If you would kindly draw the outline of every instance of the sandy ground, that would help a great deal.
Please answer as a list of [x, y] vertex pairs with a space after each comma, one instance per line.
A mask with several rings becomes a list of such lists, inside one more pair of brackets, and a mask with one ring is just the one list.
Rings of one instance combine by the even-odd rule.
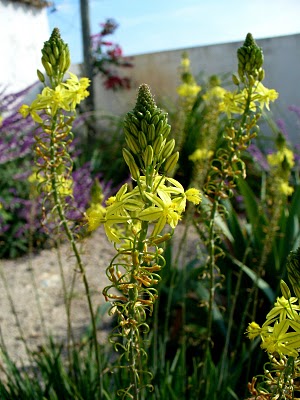
[[[67, 323], [59, 260], [61, 259], [67, 287], [70, 288], [76, 265], [75, 260], [70, 254], [70, 247], [67, 242], [60, 247], [59, 252], [55, 249], [46, 249], [35, 255], [14, 260], [0, 260], [0, 331], [6, 347], [11, 358], [19, 364], [21, 362], [27, 364], [26, 351], [22, 339], [22, 333], [30, 349], [35, 350], [40, 345], [47, 342], [46, 338], [51, 334], [57, 342], [66, 342], [67, 334]], [[109, 243], [102, 228], [100, 228], [82, 243], [82, 256], [92, 296], [93, 308], [106, 303], [102, 293], [102, 289], [110, 283], [106, 275], [105, 271], [115, 253], [113, 245]], [[72, 325], [76, 340], [82, 337], [90, 323], [89, 311], [81, 275], [77, 271], [72, 303]], [[106, 338], [111, 319], [105, 312], [101, 325], [98, 339], [103, 342]], [[184, 246], [183, 253], [195, 254], [197, 236], [189, 234], [188, 247]], [[179, 225], [172, 240], [174, 244], [174, 248], [178, 248], [185, 227]], [[12, 302], [22, 331], [21, 333], [12, 309]], [[45, 330], [39, 311], [39, 303], [45, 324]]]
[[[23, 334], [31, 349], [35, 349], [41, 344], [45, 343], [45, 339], [50, 333], [57, 341], [66, 341], [66, 318], [65, 305], [59, 264], [59, 256], [61, 259], [67, 287], [70, 288], [76, 265], [74, 257], [71, 257], [68, 242], [60, 246], [59, 253], [56, 249], [44, 250], [39, 254], [14, 260], [0, 260], [1, 275], [0, 280], [0, 324], [1, 334], [10, 356], [14, 361], [26, 360], [26, 351], [21, 338]], [[115, 252], [113, 247], [107, 240], [102, 230], [100, 229], [83, 243], [83, 260], [86, 266], [86, 272], [92, 295], [92, 301], [95, 308], [99, 305], [105, 303], [102, 293], [102, 289], [109, 284], [105, 270]], [[73, 330], [77, 338], [82, 336], [90, 322], [88, 306], [80, 273], [75, 272], [76, 278], [72, 304], [72, 316]], [[21, 334], [16, 319], [12, 310], [12, 303], [23, 333]], [[109, 325], [110, 318], [106, 315], [102, 324]], [[40, 313], [38, 309], [42, 310], [43, 320]], [[101, 336], [101, 329], [98, 335]]]

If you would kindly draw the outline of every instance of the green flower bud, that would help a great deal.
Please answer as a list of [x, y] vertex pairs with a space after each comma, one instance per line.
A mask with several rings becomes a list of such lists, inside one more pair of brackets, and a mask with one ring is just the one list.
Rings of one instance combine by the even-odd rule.
[[260, 68], [258, 72], [258, 81], [260, 81], [260, 82], [264, 79], [265, 75], [265, 73], [264, 69]]
[[137, 137], [139, 132], [138, 128], [137, 128], [135, 123], [132, 122], [130, 125], [130, 128], [129, 128], [132, 134]]
[[53, 49], [53, 53], [57, 61], [58, 59], [59, 61], [60, 55], [60, 53], [58, 47], [54, 45], [52, 51]]
[[159, 116], [158, 114], [154, 114], [156, 115], [152, 115], [154, 116], [152, 117], [150, 122], [155, 126], [159, 121]]
[[148, 124], [144, 118], [142, 121], [141, 119], [141, 131], [147, 133], [148, 131]]
[[59, 68], [62, 72], [63, 71], [65, 70], [66, 62], [66, 56], [65, 52], [62, 52], [59, 57]]
[[145, 150], [143, 155], [143, 159], [145, 167], [146, 168], [152, 164], [153, 158], [153, 149], [151, 145], [148, 145]]
[[286, 267], [287, 267], [288, 277], [291, 284], [293, 288], [295, 294], [300, 300], [300, 247], [295, 251], [291, 251], [288, 257]]
[[57, 63], [56, 60], [55, 56], [51, 53], [50, 55], [49, 53], [50, 64], [51, 62], [52, 67], [55, 67]]
[[283, 297], [287, 300], [289, 300], [291, 296], [291, 293], [289, 288], [287, 284], [282, 280], [280, 282], [280, 287]]
[[126, 143], [129, 148], [133, 153], [134, 154], [138, 154], [140, 152], [140, 148], [136, 140], [132, 135], [125, 132], [125, 139]]
[[150, 124], [149, 126], [148, 124], [148, 140], [152, 142], [155, 140], [156, 135], [155, 128], [154, 124]]
[[139, 179], [140, 175], [139, 169], [138, 168], [135, 162], [134, 163], [130, 163], [128, 166], [130, 171], [130, 173], [133, 179], [137, 181]]
[[155, 127], [156, 135], [157, 135], [161, 134], [164, 126], [164, 123], [161, 119]]
[[151, 122], [152, 116], [149, 110], [148, 109], [145, 113], [145, 119], [148, 124], [152, 123]]
[[234, 84], [238, 86], [240, 83], [240, 79], [234, 74], [232, 74], [232, 80]]
[[42, 62], [45, 69], [46, 73], [49, 77], [53, 76], [53, 70], [52, 66], [50, 62], [43, 62], [43, 59]]
[[144, 150], [146, 148], [147, 144], [147, 140], [146, 136], [143, 131], [139, 131], [138, 134], [138, 141], [142, 150]]
[[164, 165], [164, 170], [166, 174], [170, 173], [175, 167], [178, 161], [179, 157], [179, 152], [177, 151], [169, 157], [166, 161]]
[[122, 153], [123, 153], [123, 157], [125, 161], [128, 166], [131, 164], [135, 163], [135, 160], [132, 154], [125, 148], [123, 148]]
[[167, 137], [169, 134], [171, 130], [171, 126], [169, 124], [165, 124], [165, 125], [162, 131], [162, 134], [164, 138], [168, 138]]
[[161, 134], [157, 136], [154, 142], [153, 147], [154, 154], [157, 158], [159, 154], [162, 149], [163, 141], [163, 137]]
[[37, 75], [39, 80], [43, 83], [45, 82], [45, 77], [43, 73], [39, 70], [37, 68]]
[[162, 152], [162, 159], [167, 158], [171, 155], [174, 149], [175, 145], [175, 139], [171, 139], [166, 143]]

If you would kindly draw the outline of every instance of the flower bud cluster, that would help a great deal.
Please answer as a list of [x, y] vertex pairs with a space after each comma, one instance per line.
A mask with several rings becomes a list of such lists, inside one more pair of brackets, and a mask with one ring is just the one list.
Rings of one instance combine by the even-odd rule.
[[170, 173], [176, 166], [179, 156], [178, 152], [173, 153], [175, 145], [175, 139], [168, 140], [171, 128], [167, 120], [167, 114], [157, 107], [152, 96], [148, 85], [142, 84], [139, 89], [136, 105], [132, 112], [127, 113], [124, 123], [125, 138], [128, 149], [123, 149], [123, 154], [125, 161], [129, 168], [133, 179], [137, 180], [140, 176], [140, 170], [145, 175], [150, 172], [155, 173], [162, 166], [165, 174]]
[[[60, 34], [58, 28], [54, 28], [49, 40], [45, 42], [42, 50], [42, 56], [41, 60], [44, 67], [47, 75], [50, 79], [55, 76], [63, 77], [63, 76], [67, 71], [70, 66], [71, 62], [69, 49], [67, 44], [61, 39]], [[43, 74], [38, 70], [37, 72], [39, 79], [43, 82], [45, 81]]]
[[[261, 81], [264, 79], [264, 71], [262, 67], [264, 59], [262, 49], [258, 47], [250, 32], [248, 33], [245, 40], [243, 46], [239, 48], [237, 52], [238, 58], [238, 71], [239, 77], [243, 83], [246, 77], [250, 83], [256, 81], [256, 80]], [[237, 76], [233, 79], [236, 81]]]

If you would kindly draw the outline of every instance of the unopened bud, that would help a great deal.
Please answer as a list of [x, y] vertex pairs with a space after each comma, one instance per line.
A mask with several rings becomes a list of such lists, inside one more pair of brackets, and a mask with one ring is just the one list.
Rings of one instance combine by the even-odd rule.
[[167, 158], [171, 155], [174, 149], [175, 145], [175, 139], [170, 139], [165, 145], [162, 154], [162, 159]]
[[280, 287], [283, 297], [287, 300], [289, 300], [291, 296], [291, 293], [289, 288], [287, 284], [281, 279], [280, 283]]
[[177, 151], [168, 158], [165, 163], [164, 168], [165, 173], [170, 173], [175, 167], [178, 161], [179, 157], [179, 152]]
[[148, 145], [145, 150], [143, 156], [144, 163], [145, 167], [146, 167], [152, 164], [153, 158], [153, 149], [151, 145]]
[[125, 148], [123, 148], [122, 153], [123, 153], [123, 157], [125, 161], [128, 166], [133, 163], [135, 163], [135, 160], [132, 154]]
[[43, 83], [45, 82], [45, 77], [43, 73], [39, 70], [37, 68], [37, 75], [39, 80]]
[[135, 162], [133, 162], [128, 165], [132, 178], [137, 181], [138, 180], [140, 176], [140, 172]]
[[125, 132], [125, 140], [127, 145], [132, 152], [134, 154], [138, 154], [140, 152], [140, 148], [138, 144], [136, 139], [129, 133]]
[[260, 68], [262, 69], [259, 69], [258, 76], [258, 81], [260, 82], [264, 79], [265, 75], [265, 73], [264, 69]]
[[139, 131], [138, 134], [138, 141], [142, 150], [144, 150], [145, 149], [147, 145], [147, 141], [145, 133], [143, 131]]
[[232, 80], [234, 84], [238, 86], [240, 84], [240, 80], [234, 73], [232, 76]]

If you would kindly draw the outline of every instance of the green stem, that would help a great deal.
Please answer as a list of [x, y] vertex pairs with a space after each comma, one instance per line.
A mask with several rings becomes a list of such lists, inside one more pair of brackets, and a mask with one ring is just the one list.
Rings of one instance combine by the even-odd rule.
[[56, 162], [56, 155], [55, 140], [54, 140], [56, 129], [56, 118], [54, 118], [51, 132], [50, 153], [51, 159], [50, 163], [52, 192], [55, 206], [55, 210], [56, 210], [60, 219], [62, 225], [70, 244], [77, 263], [77, 265], [81, 274], [83, 282], [92, 324], [92, 332], [96, 355], [96, 359], [97, 373], [99, 380], [99, 399], [102, 399], [103, 386], [99, 353], [98, 347], [97, 334], [95, 315], [93, 308], [89, 286], [84, 266], [73, 234], [68, 224], [65, 214], [63, 205], [61, 201], [60, 196], [58, 192], [57, 171]]
[[209, 229], [209, 241], [208, 245], [209, 251], [209, 261], [208, 265], [210, 282], [209, 280], [209, 294], [208, 311], [207, 334], [207, 343], [206, 350], [207, 352], [211, 344], [212, 327], [213, 313], [213, 307], [215, 288], [215, 275], [214, 277], [215, 271], [215, 218], [218, 208], [219, 201], [219, 197], [215, 197], [217, 198], [214, 200], [210, 216]]
[[66, 282], [64, 274], [63, 265], [61, 257], [61, 253], [60, 251], [59, 244], [56, 240], [55, 242], [55, 246], [56, 248], [59, 267], [62, 285], [62, 287], [64, 298], [64, 302], [66, 311], [67, 321], [67, 331], [68, 353], [68, 357], [70, 365], [71, 365], [71, 355], [70, 351], [71, 347], [71, 343], [74, 343], [74, 338], [72, 326], [71, 315], [71, 308], [72, 296], [75, 282], [76, 272], [74, 270], [73, 274], [71, 286], [70, 293], [68, 293]]

